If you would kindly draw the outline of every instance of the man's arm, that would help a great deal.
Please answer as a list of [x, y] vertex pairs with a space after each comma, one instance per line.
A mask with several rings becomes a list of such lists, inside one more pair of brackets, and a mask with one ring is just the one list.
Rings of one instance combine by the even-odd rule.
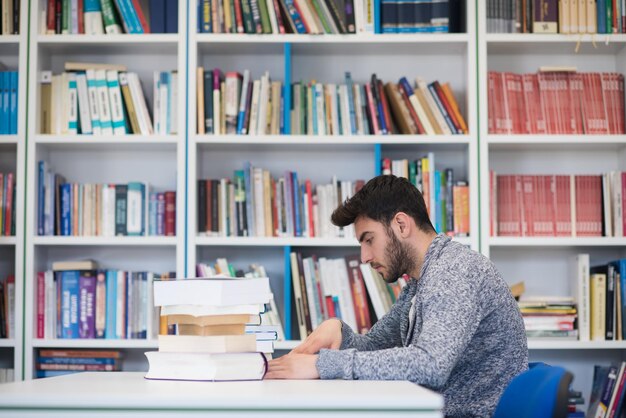
[[339, 351], [331, 350], [322, 350], [316, 363], [321, 379], [332, 379], [407, 380], [434, 388], [441, 387], [447, 380], [459, 357], [471, 340], [480, 322], [480, 314], [477, 299], [478, 289], [462, 281], [459, 286], [442, 286], [437, 295], [431, 298], [422, 311], [423, 325], [419, 335], [414, 335], [410, 346], [366, 352], [351, 349]]

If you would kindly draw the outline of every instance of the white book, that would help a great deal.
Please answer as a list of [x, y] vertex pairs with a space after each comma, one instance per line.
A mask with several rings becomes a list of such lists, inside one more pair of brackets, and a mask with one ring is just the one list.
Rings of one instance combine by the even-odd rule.
[[170, 100], [168, 106], [170, 119], [169, 120], [170, 125], [169, 134], [178, 134], [178, 100], [179, 94], [178, 71], [172, 71], [170, 75]]
[[[219, 218], [220, 216], [219, 224], [220, 226], [219, 231], [219, 235], [224, 237], [227, 236], [228, 209], [227, 208], [228, 196], [227, 189], [227, 179], [223, 178], [220, 181], [220, 192], [219, 196], [220, 198], [218, 203], [219, 205]], [[224, 271], [228, 271], [228, 268], [226, 264], [226, 270]]]
[[435, 135], [436, 132], [429, 119], [424, 108], [423, 108], [421, 103], [414, 92], [409, 96], [409, 100], [411, 104], [418, 116], [419, 121], [421, 122], [427, 135]]
[[80, 126], [82, 134], [93, 134], [90, 112], [89, 94], [86, 75], [83, 71], [76, 74], [76, 82], [78, 97], [78, 107]]
[[265, 227], [264, 204], [263, 168], [254, 167], [252, 170], [253, 203], [255, 232], [255, 236], [261, 237], [265, 237]]
[[79, 33], [78, 28], [78, 0], [71, 0], [70, 9], [71, 10], [70, 17], [69, 33], [73, 34], [77, 34]]
[[274, 6], [273, 0], [264, 0], [266, 1], [272, 32], [274, 34], [279, 34], [279, 30], [276, 13]]
[[106, 73], [107, 83], [111, 112], [111, 120], [114, 135], [126, 135], [126, 123], [124, 113], [123, 103], [117, 70], [108, 70]]
[[140, 129], [142, 135], [152, 135], [154, 132], [153, 127], [144, 96], [139, 78], [137, 74], [133, 72], [128, 72], [127, 74], [128, 82], [139, 125]]
[[126, 288], [126, 272], [119, 270], [121, 271], [117, 271], [117, 278], [116, 276], [117, 283], [116, 290], [117, 295], [115, 305], [116, 309], [116, 313], [115, 315], [118, 320], [116, 320], [116, 325], [115, 334], [116, 338], [120, 339], [125, 338], [125, 321], [121, 319], [125, 317], [126, 311], [125, 309], [127, 293]]
[[610, 171], [611, 182], [610, 191], [611, 189], [612, 203], [613, 226], [614, 237], [623, 237], [623, 219], [624, 215], [623, 198], [623, 194], [622, 173], [618, 171]]
[[240, 77], [238, 73], [231, 72], [233, 73], [227, 73], [225, 79], [225, 107], [224, 116], [226, 124], [226, 134], [237, 134], [237, 121], [240, 107], [238, 101], [240, 97]]
[[364, 125], [365, 121], [362, 112], [362, 104], [360, 91], [360, 87], [358, 84], [354, 84], [353, 86], [354, 105], [355, 109], [356, 121], [356, 129], [358, 135], [365, 135]]
[[374, 26], [375, 4], [374, 0], [365, 0], [365, 11], [364, 16], [365, 22], [364, 24], [365, 28], [365, 32], [370, 33], [374, 33]]
[[128, 235], [142, 235], [143, 225], [144, 197], [142, 188], [135, 183], [133, 188], [130, 183], [127, 191], [126, 226]]
[[315, 114], [318, 135], [326, 136], [326, 119], [325, 106], [324, 87], [322, 83], [316, 83], [314, 87], [315, 91], [316, 111], [316, 116]]
[[88, 98], [89, 106], [89, 113], [92, 127], [92, 131], [94, 135], [102, 135], [102, 131], [100, 121], [100, 107], [97, 89], [97, 84], [96, 79], [95, 70], [91, 69], [87, 69], [85, 72], [87, 83]]
[[68, 111], [67, 115], [68, 119], [67, 132], [74, 135], [78, 133], [78, 97], [76, 81], [76, 73], [72, 72], [67, 73], [68, 92], [67, 100], [68, 98]]
[[433, 226], [437, 224], [437, 220], [440, 215], [436, 210], [435, 182], [435, 157], [433, 152], [429, 152], [427, 155], [428, 160], [429, 178], [429, 198], [430, 202], [429, 205], [430, 211], [429, 215]]
[[451, 135], [452, 133], [449, 126], [447, 124], [442, 113], [431, 94], [425, 81], [421, 77], [417, 77], [416, 82], [418, 87], [421, 91], [436, 120], [442, 131], [445, 134]]
[[[219, 135], [223, 134], [222, 129], [222, 125], [221, 120], [222, 116], [221, 112], [222, 108], [221, 97], [221, 88], [213, 88], [213, 95], [212, 93], [213, 101], [213, 118], [214, 134]], [[217, 81], [214, 79], [214, 86], [221, 86], [221, 83], [218, 79]], [[214, 71], [214, 78], [217, 76], [219, 77], [220, 71]]]
[[241, 93], [239, 101], [239, 109], [237, 125], [239, 130], [238, 134], [246, 134], [248, 129], [244, 124], [247, 103], [247, 99], [250, 79], [250, 72], [247, 68], [246, 70], [244, 70]]
[[321, 308], [316, 288], [314, 259], [310, 258], [305, 258], [302, 260], [303, 268], [303, 273], [305, 281], [307, 298], [308, 298], [309, 310], [313, 330], [322, 323], [324, 319]]
[[218, 277], [212, 278], [193, 278], [173, 280], [154, 280], [154, 300], [155, 306], [185, 305], [201, 305], [217, 307], [221, 306], [244, 305], [262, 305], [269, 302], [271, 292], [268, 278], [251, 278], [241, 279]]
[[113, 126], [111, 120], [111, 110], [106, 74], [106, 70], [96, 70], [95, 73], [96, 85], [99, 103], [100, 117], [100, 123], [103, 135], [113, 135]]
[[51, 270], [46, 270], [44, 278], [45, 290], [44, 329], [44, 338], [48, 339], [57, 338], [56, 329], [56, 315], [57, 311], [56, 300], [56, 284], [54, 280], [54, 272]]
[[156, 114], [160, 113], [159, 120], [160, 129], [158, 133], [164, 135], [169, 134], [171, 128], [169, 125], [171, 109], [171, 77], [169, 72], [160, 72], [159, 91], [159, 103], [160, 107], [157, 113], [156, 108], [153, 112], [156, 119]]
[[256, 135], [257, 131], [259, 107], [259, 99], [261, 87], [261, 80], [254, 80], [252, 94], [250, 110], [250, 116], [248, 134], [251, 135]]
[[303, 293], [307, 290], [301, 288], [301, 283], [299, 277], [299, 269], [297, 259], [297, 254], [293, 252], [290, 253], [291, 269], [291, 276], [294, 295], [295, 307], [296, 313], [295, 318], [298, 322], [298, 330], [302, 341], [308, 334], [304, 310]]
[[353, 13], [354, 11], [355, 25], [356, 33], [365, 33], [365, 5], [364, 0], [356, 0], [352, 3], [354, 4], [354, 8]]
[[69, 74], [66, 72], [62, 72], [59, 77], [59, 91], [60, 93], [58, 102], [60, 111], [58, 114], [57, 120], [59, 121], [59, 125], [57, 127], [57, 133], [60, 134], [65, 135], [69, 134], [69, 123], [70, 105], [69, 94], [70, 90], [69, 81]]
[[161, 80], [160, 77], [161, 71], [154, 71], [153, 74], [153, 129], [156, 134], [161, 134], [161, 116], [162, 118], [161, 109], [161, 105], [160, 84]]
[[111, 237], [115, 235], [115, 186], [113, 185], [104, 184], [102, 188], [101, 211], [102, 217], [101, 221], [103, 236]]
[[177, 305], [162, 306], [160, 309], [160, 316], [179, 315], [190, 315], [196, 317], [227, 315], [257, 315], [264, 310], [264, 304], [249, 304], [225, 306], [192, 305], [184, 304]]
[[270, 83], [269, 72], [265, 72], [265, 74], [261, 77], [260, 86], [259, 100], [258, 123], [256, 133], [258, 135], [265, 135], [267, 132], [267, 117], [269, 97], [269, 91]]
[[590, 341], [590, 279], [589, 275], [590, 267], [590, 258], [589, 254], [578, 254], [575, 261], [576, 271], [572, 285], [572, 293], [577, 306], [578, 318], [578, 323], [579, 337], [580, 341]]
[[340, 305], [342, 312], [342, 319], [354, 330], [358, 330], [351, 288], [346, 262], [344, 258], [338, 258], [333, 260], [336, 280], [338, 285]]
[[342, 133], [345, 135], [350, 135], [352, 131], [350, 116], [349, 97], [347, 89], [347, 85], [341, 84], [339, 87], [339, 93], [340, 109], [342, 129]]
[[611, 184], [611, 173], [602, 173], [602, 196], [603, 200], [602, 204], [603, 210], [604, 226], [605, 236], [609, 237], [612, 236], [614, 231], [612, 223], [613, 218], [612, 213], [612, 204], [611, 200], [612, 195]]
[[[84, 22], [84, 26], [85, 34], [90, 35], [99, 35], [104, 34], [103, 20], [102, 13], [98, 0], [86, 0], [85, 3]], [[94, 10], [89, 10], [86, 3], [95, 3], [91, 5]]]

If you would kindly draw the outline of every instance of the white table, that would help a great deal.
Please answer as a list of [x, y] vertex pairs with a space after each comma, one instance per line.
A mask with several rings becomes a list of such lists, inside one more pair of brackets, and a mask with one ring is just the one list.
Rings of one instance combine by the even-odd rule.
[[197, 417], [201, 416], [254, 417], [321, 417], [328, 418], [336, 416], [356, 418], [371, 417], [396, 417], [429, 418], [442, 417], [443, 396], [409, 382], [389, 381], [363, 381], [277, 380], [242, 382], [198, 382], [145, 380], [143, 372], [113, 372], [107, 373], [88, 372], [0, 385], [0, 417], [139, 417]]

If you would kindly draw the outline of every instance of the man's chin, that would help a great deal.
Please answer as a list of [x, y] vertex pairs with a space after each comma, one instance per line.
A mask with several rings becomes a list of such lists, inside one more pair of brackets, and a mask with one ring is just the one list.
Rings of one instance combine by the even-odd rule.
[[396, 278], [391, 277], [387, 278], [389, 277], [382, 276], [384, 281], [388, 284], [392, 284], [396, 282], [397, 281], [399, 277], [394, 277]]

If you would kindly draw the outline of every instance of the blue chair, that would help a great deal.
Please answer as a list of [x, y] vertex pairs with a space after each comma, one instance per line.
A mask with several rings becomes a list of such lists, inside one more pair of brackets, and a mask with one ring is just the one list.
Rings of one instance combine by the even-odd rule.
[[568, 395], [570, 384], [573, 379], [573, 374], [560, 367], [554, 367], [541, 363], [530, 363], [528, 370], [515, 377], [509, 384], [502, 395], [496, 408], [493, 418], [566, 418], [568, 411]]

